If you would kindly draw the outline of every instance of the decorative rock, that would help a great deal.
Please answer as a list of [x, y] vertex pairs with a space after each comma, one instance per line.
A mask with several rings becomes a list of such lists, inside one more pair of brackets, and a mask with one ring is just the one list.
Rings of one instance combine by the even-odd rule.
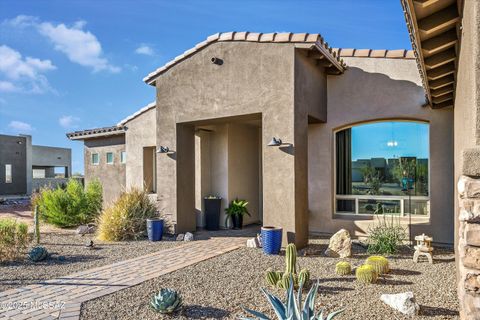
[[83, 235], [88, 234], [93, 234], [95, 231], [95, 227], [92, 225], [82, 225], [77, 228], [76, 233], [83, 236]]
[[184, 237], [184, 241], [194, 241], [194, 235], [192, 233], [188, 232], [187, 232]]
[[259, 244], [257, 238], [255, 237], [256, 238], [252, 238], [247, 240], [247, 244], [246, 246], [250, 248], [259, 248]]
[[325, 251], [325, 255], [332, 257], [339, 258], [345, 258], [351, 256], [351, 249], [352, 241], [349, 233], [346, 229], [341, 229], [330, 238], [329, 246], [327, 250]]
[[176, 237], [176, 241], [184, 241], [184, 239], [185, 235], [183, 234], [178, 234], [177, 239]]
[[261, 234], [258, 233], [256, 237], [257, 239], [259, 249], [260, 248], [262, 248], [262, 241]]
[[88, 249], [94, 249], [94, 244], [93, 240], [91, 240], [84, 246]]
[[405, 315], [412, 316], [419, 314], [420, 307], [416, 301], [413, 292], [404, 292], [406, 293], [392, 294], [381, 294], [380, 300], [394, 309], [400, 312]]

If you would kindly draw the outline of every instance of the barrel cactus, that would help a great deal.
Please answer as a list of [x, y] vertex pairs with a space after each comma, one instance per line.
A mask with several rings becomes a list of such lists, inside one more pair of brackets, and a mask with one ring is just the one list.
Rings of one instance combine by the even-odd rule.
[[367, 284], [375, 283], [376, 282], [378, 277], [377, 272], [376, 272], [374, 267], [370, 265], [362, 265], [356, 269], [356, 277], [358, 281]]
[[37, 246], [33, 248], [32, 248], [28, 254], [29, 259], [34, 262], [39, 262], [44, 260], [48, 257], [48, 253], [47, 249], [41, 246]]
[[285, 267], [285, 272], [275, 271], [268, 269], [265, 276], [265, 281], [270, 285], [287, 290], [292, 279], [294, 288], [297, 288], [301, 286], [304, 286], [309, 283], [310, 279], [310, 272], [306, 269], [302, 269], [297, 275], [297, 268], [296, 264], [297, 252], [295, 244], [290, 244], [286, 246]]
[[385, 257], [381, 256], [371, 256], [366, 259], [366, 263], [364, 264], [371, 265], [379, 275], [385, 274], [389, 272], [389, 262]]
[[345, 261], [341, 261], [336, 264], [335, 270], [336, 274], [342, 276], [349, 275], [351, 272], [351, 267], [350, 263]]
[[174, 290], [166, 288], [162, 288], [157, 294], [153, 295], [151, 301], [151, 305], [154, 310], [160, 313], [166, 314], [170, 314], [179, 310], [182, 306], [182, 299], [181, 295]]

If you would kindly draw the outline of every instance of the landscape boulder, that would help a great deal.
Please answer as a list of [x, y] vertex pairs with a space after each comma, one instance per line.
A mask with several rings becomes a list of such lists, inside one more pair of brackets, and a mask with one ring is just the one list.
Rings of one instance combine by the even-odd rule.
[[194, 235], [192, 233], [188, 232], [187, 232], [184, 237], [184, 241], [194, 241]]
[[256, 237], [254, 238], [248, 239], [247, 242], [247, 247], [252, 248], [257, 248], [261, 247], [259, 245], [258, 239]]
[[176, 241], [184, 241], [185, 235], [183, 234], [178, 234], [177, 238], [176, 236]]
[[416, 301], [413, 292], [403, 292], [405, 293], [391, 294], [382, 294], [380, 298], [383, 302], [391, 307], [405, 315], [410, 316], [418, 315], [420, 307]]
[[81, 225], [76, 229], [76, 233], [79, 235], [92, 234], [95, 232], [95, 226], [93, 225]]
[[330, 238], [328, 249], [325, 251], [325, 255], [336, 258], [345, 258], [351, 256], [351, 251], [352, 241], [349, 233], [346, 229], [341, 229]]

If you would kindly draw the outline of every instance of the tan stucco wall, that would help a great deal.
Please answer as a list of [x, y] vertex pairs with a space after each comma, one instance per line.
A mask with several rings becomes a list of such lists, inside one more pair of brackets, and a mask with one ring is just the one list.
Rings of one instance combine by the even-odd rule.
[[433, 110], [421, 106], [425, 103], [424, 94], [414, 60], [366, 58], [345, 58], [346, 63], [349, 67], [343, 76], [328, 76], [328, 107], [326, 124], [309, 124], [309, 162], [308, 166], [309, 182], [309, 211], [310, 231], [332, 233], [343, 227], [358, 236], [364, 235], [372, 221], [333, 216], [334, 200], [334, 150], [333, 146], [334, 130], [347, 125], [360, 122], [385, 119], [411, 119], [427, 121], [430, 125], [430, 168], [431, 220], [418, 222], [411, 231], [414, 235], [424, 232], [434, 237], [435, 242], [453, 243], [453, 198], [445, 195], [453, 194], [453, 110]]
[[[104, 207], [112, 203], [120, 194], [125, 188], [125, 168], [126, 166], [120, 162], [120, 153], [125, 150], [125, 139], [123, 135], [121, 136], [117, 136], [85, 140], [84, 145], [84, 156], [85, 178], [85, 183], [89, 183], [93, 179], [97, 178], [101, 182], [103, 189], [103, 193]], [[107, 152], [112, 152], [114, 155], [114, 164], [106, 164], [106, 156]], [[99, 154], [99, 164], [95, 165], [91, 164], [91, 156], [94, 152]]]
[[156, 147], [156, 109], [152, 108], [126, 123], [127, 129], [125, 134], [127, 163], [126, 168], [126, 185], [129, 187], [144, 188], [144, 172], [143, 167], [144, 147]]
[[[258, 113], [262, 113], [263, 189], [264, 225], [282, 225], [291, 236], [295, 235], [295, 242], [301, 245], [307, 242], [307, 226], [295, 224], [298, 217], [306, 215], [306, 209], [303, 213], [296, 208], [297, 197], [306, 198], [306, 189], [301, 196], [295, 186], [295, 174], [307, 168], [295, 165], [295, 157], [306, 157], [306, 149], [300, 143], [295, 148], [295, 153], [277, 148], [267, 148], [266, 145], [273, 136], [281, 137], [285, 142], [294, 143], [295, 133], [300, 129], [294, 124], [293, 109], [294, 45], [290, 44], [232, 42], [213, 44], [169, 70], [157, 79], [157, 144], [165, 144], [177, 150], [175, 156], [169, 157], [157, 155], [158, 175], [164, 178], [158, 181], [158, 197], [163, 206], [177, 217], [177, 223], [187, 223], [178, 229], [194, 229], [196, 224], [189, 224], [195, 211], [195, 197], [193, 190], [194, 180], [186, 175], [194, 170], [194, 157], [191, 153], [194, 143], [193, 131], [187, 127], [185, 123], [217, 118]], [[223, 59], [224, 63], [220, 66], [211, 63], [212, 56]], [[177, 190], [181, 190], [182, 194], [177, 196]], [[301, 136], [306, 140], [306, 134]]]

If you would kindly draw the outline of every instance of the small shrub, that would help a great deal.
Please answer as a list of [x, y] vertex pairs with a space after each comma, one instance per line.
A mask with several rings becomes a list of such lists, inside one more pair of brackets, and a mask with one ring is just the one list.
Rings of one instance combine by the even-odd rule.
[[362, 265], [356, 269], [356, 277], [358, 281], [362, 283], [367, 284], [375, 283], [378, 279], [378, 275], [374, 268], [370, 265]]
[[176, 291], [172, 289], [161, 289], [158, 293], [152, 296], [150, 304], [153, 309], [157, 312], [165, 314], [171, 314], [181, 309], [182, 307], [182, 298], [180, 294]]
[[46, 222], [59, 227], [72, 227], [93, 222], [100, 212], [102, 204], [102, 188], [99, 182], [94, 180], [87, 185], [85, 190], [81, 183], [74, 179], [70, 179], [65, 188], [58, 187], [55, 189], [42, 189], [40, 195], [34, 199], [35, 203], [39, 205], [42, 219]]
[[18, 258], [21, 254], [21, 253], [27, 246], [29, 238], [28, 235], [28, 227], [26, 223], [17, 223], [14, 219], [10, 219], [0, 219], [0, 261], [10, 261]]
[[31, 261], [35, 262], [39, 262], [45, 260], [48, 256], [49, 254], [46, 248], [41, 246], [37, 246], [33, 248], [32, 248], [29, 253], [28, 256]]
[[158, 217], [155, 205], [151, 202], [146, 192], [136, 189], [132, 189], [131, 191], [122, 193], [118, 199], [114, 204], [103, 211], [99, 218], [98, 225], [98, 239], [104, 241], [121, 241], [138, 239], [146, 235], [146, 219]]
[[348, 275], [351, 273], [351, 265], [350, 263], [345, 261], [340, 261], [342, 262], [338, 262], [336, 265], [335, 271], [337, 275], [343, 276]]
[[393, 254], [398, 252], [399, 247], [403, 245], [403, 242], [406, 238], [406, 233], [404, 228], [400, 225], [399, 221], [395, 222], [393, 214], [389, 220], [383, 213], [383, 218], [379, 218], [379, 224], [369, 228], [368, 233], [368, 247], [367, 252], [371, 254], [375, 254], [388, 255]]
[[370, 265], [372, 266], [379, 275], [385, 274], [389, 272], [389, 262], [385, 257], [381, 256], [372, 256], [367, 258], [365, 264]]

